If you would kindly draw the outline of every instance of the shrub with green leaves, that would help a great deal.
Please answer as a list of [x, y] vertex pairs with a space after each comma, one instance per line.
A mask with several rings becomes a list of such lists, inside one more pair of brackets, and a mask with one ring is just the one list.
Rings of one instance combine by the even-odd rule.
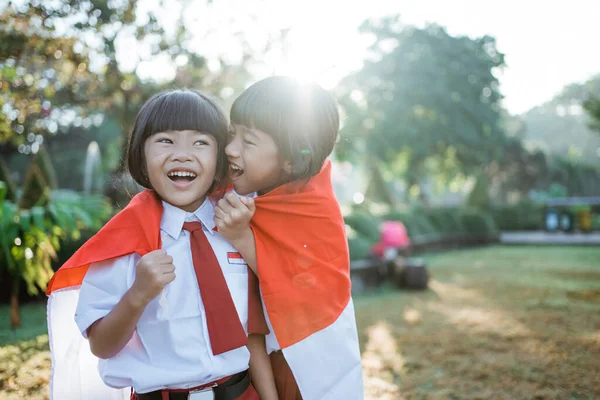
[[56, 252], [60, 246], [61, 240], [68, 238], [77, 239], [80, 235], [82, 229], [98, 229], [114, 213], [110, 204], [103, 196], [91, 195], [84, 196], [72, 191], [50, 189], [45, 176], [51, 176], [51, 171], [42, 172], [41, 164], [45, 169], [52, 168], [48, 157], [43, 153], [43, 157], [34, 158], [21, 190], [8, 190], [15, 186], [10, 180], [9, 173], [3, 174], [4, 181], [0, 181], [0, 260], [11, 280], [11, 325], [17, 328], [20, 324], [20, 317], [18, 313], [18, 291], [21, 279], [25, 281], [29, 294], [34, 295], [45, 288], [53, 273], [51, 261], [57, 257]]
[[544, 206], [528, 200], [526, 200], [517, 204], [497, 207], [492, 210], [492, 214], [494, 221], [500, 230], [505, 231], [539, 230], [543, 228]]
[[344, 222], [360, 235], [364, 237], [372, 243], [378, 243], [381, 237], [380, 221], [377, 217], [360, 212], [355, 212], [344, 217]]
[[461, 210], [453, 208], [435, 208], [428, 211], [427, 215], [429, 219], [436, 228], [438, 232], [445, 234], [457, 233], [465, 231], [465, 228], [462, 223], [460, 217]]
[[358, 234], [353, 237], [349, 237], [348, 240], [350, 259], [352, 261], [365, 259], [369, 257], [373, 243], [363, 236]]
[[469, 234], [485, 235], [494, 234], [498, 232], [497, 228], [492, 217], [487, 213], [480, 211], [476, 209], [466, 209], [461, 212], [460, 217], [462, 223]]

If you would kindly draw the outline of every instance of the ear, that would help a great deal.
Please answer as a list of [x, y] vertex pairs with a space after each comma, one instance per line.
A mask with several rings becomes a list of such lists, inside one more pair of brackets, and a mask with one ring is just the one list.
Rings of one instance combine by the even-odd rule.
[[282, 168], [285, 173], [289, 175], [290, 174], [293, 172], [293, 168], [292, 167], [291, 162], [286, 160], [287, 161], [284, 161]]

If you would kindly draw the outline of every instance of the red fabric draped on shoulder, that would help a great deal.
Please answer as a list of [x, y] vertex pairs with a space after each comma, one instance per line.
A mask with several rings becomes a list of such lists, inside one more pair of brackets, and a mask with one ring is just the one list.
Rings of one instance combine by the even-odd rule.
[[[285, 348], [331, 325], [341, 314], [350, 298], [349, 256], [344, 223], [331, 183], [331, 163], [327, 160], [320, 173], [306, 182], [297, 182], [284, 185], [255, 200], [256, 212], [251, 224], [255, 236], [259, 279], [265, 306], [280, 346]], [[151, 191], [144, 191], [133, 198], [131, 202], [75, 253], [54, 275], [46, 292], [49, 296], [53, 291], [80, 285], [91, 263], [97, 262], [133, 253], [143, 254], [161, 248], [160, 231], [160, 222], [162, 215], [162, 203]]]
[[90, 264], [97, 262], [130, 254], [135, 252], [142, 256], [150, 252], [161, 248], [160, 225], [163, 210], [162, 203], [153, 192], [146, 190], [134, 196], [128, 205], [116, 215], [95, 235], [86, 242], [53, 276], [45, 294], [50, 295], [53, 291], [81, 285]]
[[328, 159], [320, 173], [306, 182], [296, 182], [281, 186], [265, 195], [255, 198], [256, 211], [251, 224], [255, 237], [259, 280], [266, 309], [281, 348], [288, 347], [334, 323], [347, 305], [350, 298], [349, 254], [343, 218], [331, 184], [331, 163]]

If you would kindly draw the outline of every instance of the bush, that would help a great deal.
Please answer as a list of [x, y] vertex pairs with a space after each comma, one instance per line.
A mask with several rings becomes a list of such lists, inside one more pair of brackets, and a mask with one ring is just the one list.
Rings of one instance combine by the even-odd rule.
[[440, 233], [439, 229], [433, 224], [431, 220], [422, 210], [417, 209], [413, 211], [414, 217], [419, 229], [421, 235], [431, 235]]
[[348, 239], [350, 258], [351, 261], [359, 260], [368, 258], [371, 252], [371, 248], [373, 243], [363, 236], [358, 234], [353, 237]]
[[600, 215], [592, 215], [591, 226], [591, 230], [594, 231], [600, 231]]
[[425, 213], [422, 209], [416, 208], [408, 212], [392, 211], [383, 217], [384, 220], [401, 221], [407, 229], [409, 237], [414, 238], [418, 236], [453, 235], [462, 234], [462, 233], [479, 235], [484, 234], [493, 234], [498, 232], [498, 228], [490, 213], [474, 208], [436, 208], [428, 210]]
[[544, 206], [530, 201], [523, 201], [515, 205], [497, 207], [492, 210], [492, 215], [497, 226], [500, 230], [505, 231], [540, 230], [543, 226]]
[[485, 234], [485, 235], [497, 233], [498, 229], [495, 224], [493, 218], [488, 214], [478, 210], [472, 209], [468, 209], [461, 212], [460, 218], [467, 232], [471, 234], [479, 234], [477, 235]]
[[414, 237], [422, 235], [429, 235], [438, 233], [438, 229], [432, 224], [427, 216], [419, 209], [416, 209], [409, 212], [405, 212], [393, 211], [384, 216], [383, 220], [397, 221], [402, 222], [406, 227], [409, 237], [415, 238]]
[[491, 202], [489, 195], [489, 184], [487, 176], [484, 174], [480, 174], [477, 179], [473, 188], [467, 199], [467, 204], [471, 207], [489, 210]]
[[378, 243], [381, 237], [380, 226], [379, 227], [380, 222], [378, 218], [361, 212], [355, 212], [344, 217], [345, 224], [351, 227], [358, 235], [362, 236], [372, 243]]
[[462, 223], [460, 219], [460, 210], [451, 208], [439, 208], [437, 209], [431, 209], [427, 214], [431, 222], [437, 227], [437, 231], [444, 234], [464, 232], [465, 228]]

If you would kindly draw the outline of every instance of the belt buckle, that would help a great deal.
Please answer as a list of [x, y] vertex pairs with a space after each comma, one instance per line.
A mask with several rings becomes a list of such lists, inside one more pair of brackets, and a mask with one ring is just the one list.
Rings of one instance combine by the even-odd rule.
[[204, 389], [190, 391], [188, 395], [188, 400], [214, 400], [215, 398], [215, 394], [213, 390], [213, 388], [217, 386], [216, 384], [212, 386]]

